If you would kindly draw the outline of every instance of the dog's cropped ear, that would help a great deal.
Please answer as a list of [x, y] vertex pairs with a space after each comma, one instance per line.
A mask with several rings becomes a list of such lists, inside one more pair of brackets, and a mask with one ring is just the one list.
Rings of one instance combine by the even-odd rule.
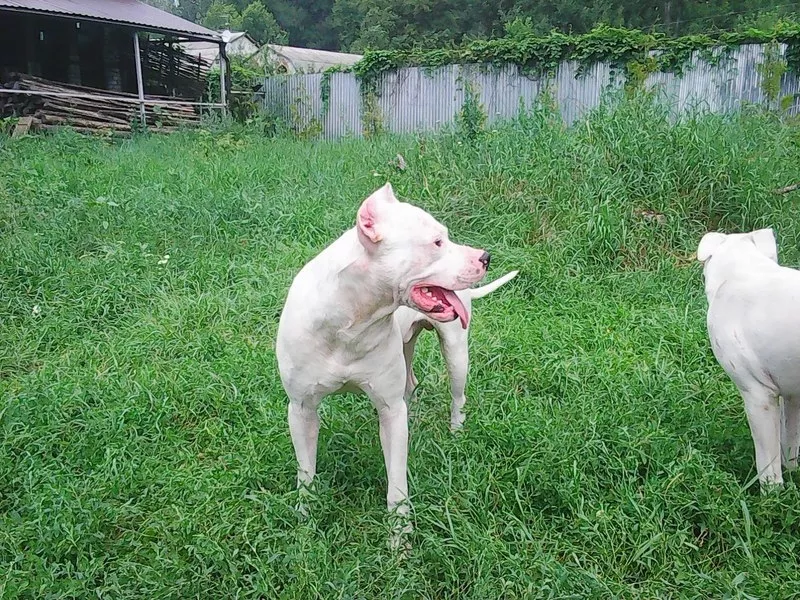
[[376, 200], [373, 196], [369, 196], [361, 205], [357, 214], [356, 222], [359, 239], [363, 245], [369, 249], [371, 246], [380, 242], [381, 237], [377, 230], [377, 224], [378, 218], [377, 213]]
[[774, 232], [771, 228], [763, 228], [765, 229], [754, 230], [750, 235], [757, 249], [763, 254], [775, 262], [778, 262], [776, 238]]
[[386, 184], [377, 190], [371, 195], [377, 199], [377, 200], [389, 203], [394, 203], [398, 202], [391, 185], [388, 181]]
[[357, 228], [360, 241], [367, 249], [371, 249], [373, 246], [381, 241], [382, 237], [379, 231], [380, 214], [384, 205], [389, 204], [397, 203], [398, 201], [394, 194], [391, 184], [387, 182], [386, 184], [371, 194], [362, 204], [357, 214]]
[[703, 236], [699, 244], [696, 254], [697, 260], [704, 263], [711, 257], [714, 252], [723, 242], [727, 236], [726, 234], [718, 232], [709, 232]]

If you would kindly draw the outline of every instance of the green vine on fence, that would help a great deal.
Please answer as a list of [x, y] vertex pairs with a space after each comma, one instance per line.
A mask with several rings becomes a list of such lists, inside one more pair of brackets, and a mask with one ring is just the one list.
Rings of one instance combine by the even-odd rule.
[[330, 105], [331, 77], [337, 73], [351, 72], [351, 68], [344, 65], [335, 65], [323, 71], [320, 83], [320, 93], [322, 105], [322, 115], [325, 116], [328, 112]]
[[761, 77], [761, 87], [767, 100], [770, 104], [774, 104], [778, 100], [781, 90], [781, 80], [783, 75], [787, 69], [787, 61], [781, 56], [777, 42], [773, 41], [765, 46], [763, 58], [763, 62], [756, 66], [758, 72]]
[[671, 38], [666, 35], [601, 25], [583, 35], [571, 35], [553, 31], [549, 36], [521, 35], [490, 40], [477, 40], [460, 47], [429, 50], [409, 50], [367, 51], [362, 59], [352, 67], [362, 86], [362, 91], [374, 92], [380, 77], [385, 73], [405, 67], [439, 67], [452, 64], [464, 64], [517, 65], [524, 74], [547, 75], [554, 73], [562, 61], [573, 60], [579, 64], [578, 75], [585, 73], [587, 69], [600, 61], [628, 75], [635, 75], [643, 70], [669, 72], [679, 75], [688, 67], [695, 51], [705, 61], [716, 65], [726, 58], [734, 48], [747, 43], [764, 44], [774, 42], [787, 44], [787, 68], [800, 73], [800, 24], [784, 21], [778, 23], [774, 29], [766, 31], [752, 29], [740, 32], [727, 32]]

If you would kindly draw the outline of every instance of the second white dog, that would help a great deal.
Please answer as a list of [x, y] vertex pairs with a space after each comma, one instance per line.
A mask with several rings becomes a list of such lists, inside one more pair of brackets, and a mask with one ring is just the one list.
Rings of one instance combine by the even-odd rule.
[[[704, 265], [705, 289], [709, 305], [707, 320], [708, 330], [714, 355], [739, 390], [743, 398], [754, 443], [758, 476], [762, 485], [783, 483], [782, 464], [788, 469], [796, 468], [800, 441], [800, 271], [777, 265], [777, 247], [772, 229], [762, 229], [748, 233], [738, 234], [708, 233], [701, 239], [696, 256]], [[783, 415], [778, 397], [783, 399]]]
[[399, 325], [403, 336], [406, 377], [405, 398], [409, 400], [418, 384], [413, 369], [413, 359], [417, 338], [423, 329], [435, 329], [446, 364], [450, 381], [452, 401], [450, 427], [452, 431], [457, 431], [463, 425], [465, 418], [463, 410], [466, 403], [465, 392], [469, 365], [468, 330], [472, 315], [471, 304], [473, 300], [483, 297], [493, 292], [517, 276], [518, 271], [512, 271], [489, 284], [455, 292], [465, 308], [464, 318], [449, 322], [443, 322], [432, 319], [420, 312], [405, 306], [399, 307], [395, 313], [395, 320]]

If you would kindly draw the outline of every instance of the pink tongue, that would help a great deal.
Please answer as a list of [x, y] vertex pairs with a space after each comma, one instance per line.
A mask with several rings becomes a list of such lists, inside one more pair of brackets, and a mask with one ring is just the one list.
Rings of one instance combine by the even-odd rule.
[[463, 304], [456, 294], [452, 291], [443, 288], [439, 288], [443, 290], [445, 298], [453, 307], [460, 320], [463, 329], [467, 328], [469, 320], [469, 317]]

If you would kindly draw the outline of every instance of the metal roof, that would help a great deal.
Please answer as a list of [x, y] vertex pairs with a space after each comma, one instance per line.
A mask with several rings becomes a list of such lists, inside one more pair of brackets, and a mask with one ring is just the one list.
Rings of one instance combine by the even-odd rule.
[[266, 43], [265, 47], [272, 54], [291, 71], [322, 71], [329, 67], [341, 65], [350, 66], [356, 63], [362, 59], [362, 55], [305, 48], [300, 48]]
[[217, 41], [221, 39], [219, 34], [196, 24], [137, 0], [0, 0], [0, 11], [10, 10], [33, 13], [40, 13], [134, 26], [147, 30], [161, 33], [178, 34], [184, 37], [201, 40]]
[[[222, 40], [226, 42], [226, 49], [229, 56], [239, 55], [248, 58], [252, 57], [257, 52], [259, 47], [257, 42], [245, 32], [231, 32], [226, 30], [221, 33]], [[218, 59], [220, 50], [220, 46], [217, 42], [197, 41], [189, 41], [181, 44], [186, 53], [193, 56], [198, 56], [209, 63], [214, 64]], [[241, 51], [244, 49], [233, 44], [243, 38], [249, 42], [257, 50]]]

